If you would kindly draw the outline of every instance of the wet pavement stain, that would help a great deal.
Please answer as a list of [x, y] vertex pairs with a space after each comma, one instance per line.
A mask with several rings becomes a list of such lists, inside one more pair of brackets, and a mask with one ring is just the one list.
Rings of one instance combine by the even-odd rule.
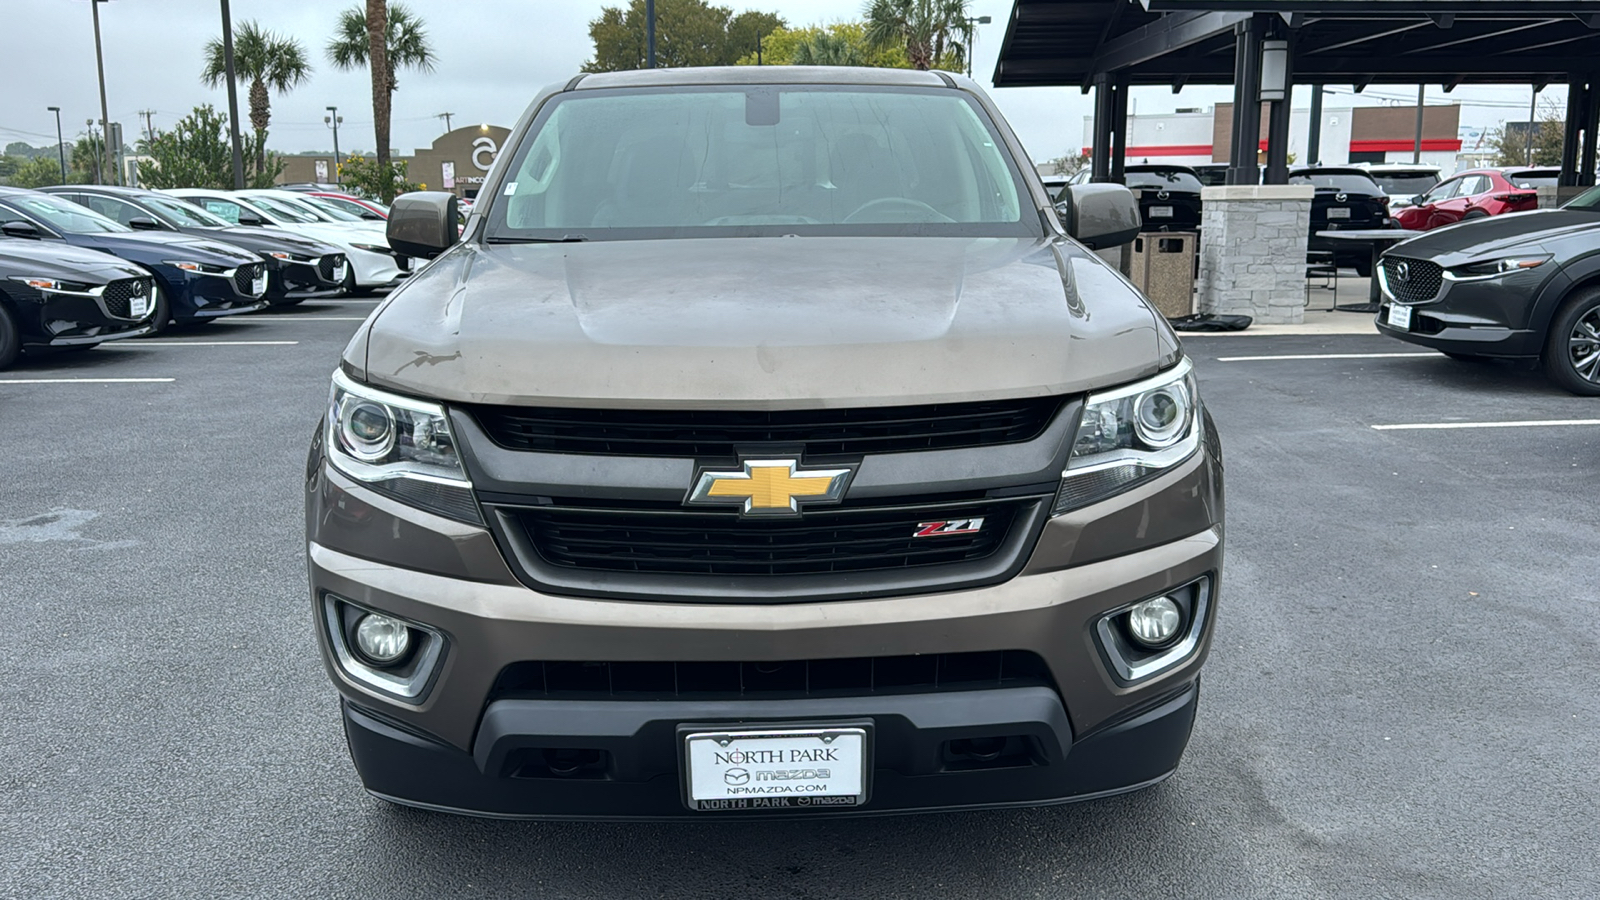
[[56, 509], [48, 512], [17, 520], [0, 520], [0, 545], [25, 543], [68, 542], [91, 546], [97, 549], [113, 549], [135, 546], [139, 541], [125, 541], [105, 542], [86, 537], [79, 531], [101, 515], [95, 511], [67, 509]]

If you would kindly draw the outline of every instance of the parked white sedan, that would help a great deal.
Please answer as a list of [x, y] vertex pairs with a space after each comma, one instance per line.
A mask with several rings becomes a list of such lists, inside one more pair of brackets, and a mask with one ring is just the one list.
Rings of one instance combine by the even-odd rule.
[[164, 192], [185, 199], [234, 224], [272, 226], [299, 233], [337, 246], [345, 252], [350, 264], [350, 288], [369, 289], [393, 286], [410, 275], [410, 260], [392, 253], [383, 230], [365, 223], [360, 227], [329, 221], [312, 211], [273, 195], [283, 193], [292, 196], [292, 192], [260, 191], [233, 192], [196, 188], [192, 189], [171, 189]]

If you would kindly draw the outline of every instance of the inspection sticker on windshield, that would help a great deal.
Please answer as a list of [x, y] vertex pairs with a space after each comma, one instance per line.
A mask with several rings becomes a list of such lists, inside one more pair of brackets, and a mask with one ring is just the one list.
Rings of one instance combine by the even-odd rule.
[[867, 795], [868, 731], [864, 725], [754, 731], [691, 732], [684, 734], [687, 802], [691, 809], [706, 811], [769, 809], [850, 808], [864, 804]]
[[1412, 307], [1395, 304], [1390, 306], [1387, 319], [1388, 326], [1397, 330], [1409, 330], [1411, 326], [1412, 312]]

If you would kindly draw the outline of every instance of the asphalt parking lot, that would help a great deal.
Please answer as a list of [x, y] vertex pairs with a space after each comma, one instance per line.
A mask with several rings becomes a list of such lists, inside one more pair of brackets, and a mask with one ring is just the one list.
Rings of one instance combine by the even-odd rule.
[[1593, 835], [1600, 752], [1600, 579], [1595, 578], [1600, 425], [1381, 429], [1374, 426], [1600, 420], [1600, 401], [1572, 397], [1513, 365], [1460, 363], [1373, 335], [1189, 337], [1228, 456], [1229, 556], [1216, 641], [1190, 752], [1173, 780], [1136, 795], [1058, 808], [877, 819], [672, 825], [519, 823], [471, 820], [392, 808], [363, 794], [344, 752], [334, 695], [314, 651], [305, 585], [301, 489], [305, 452], [339, 350], [373, 301], [332, 301], [29, 363], [0, 375], [0, 624], [0, 897], [744, 897], [1423, 898], [1592, 896], [1600, 879]]

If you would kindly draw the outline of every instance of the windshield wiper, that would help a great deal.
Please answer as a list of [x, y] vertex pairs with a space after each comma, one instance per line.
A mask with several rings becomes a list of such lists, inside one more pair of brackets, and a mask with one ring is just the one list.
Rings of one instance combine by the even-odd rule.
[[487, 239], [489, 243], [571, 243], [586, 242], [590, 240], [587, 236], [580, 234], [570, 234], [557, 238], [533, 237], [492, 237]]

